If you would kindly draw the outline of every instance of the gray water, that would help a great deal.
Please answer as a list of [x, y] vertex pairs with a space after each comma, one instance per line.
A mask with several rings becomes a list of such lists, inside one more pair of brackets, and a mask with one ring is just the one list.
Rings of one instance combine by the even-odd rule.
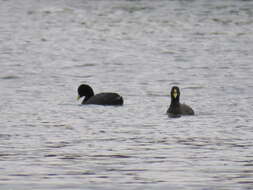
[[[136, 189], [225, 190], [253, 189], [253, 65], [253, 1], [225, 0], [177, 0], [171, 1], [159, 0], [155, 1], [147, 0], [42, 0], [0, 0], [0, 164], [0, 189], [58, 189], [62, 190], [71, 189]], [[125, 102], [124, 107], [82, 106], [76, 99], [77, 94], [76, 89], [80, 83], [90, 84], [96, 93], [109, 91], [121, 93]], [[190, 105], [196, 111], [196, 116], [169, 119], [165, 113], [170, 103], [170, 90], [173, 85], [181, 87], [181, 101]]]

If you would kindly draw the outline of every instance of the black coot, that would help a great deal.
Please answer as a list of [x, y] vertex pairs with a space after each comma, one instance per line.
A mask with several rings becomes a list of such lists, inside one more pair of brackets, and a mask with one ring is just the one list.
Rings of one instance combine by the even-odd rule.
[[177, 86], [173, 86], [171, 90], [171, 103], [169, 109], [167, 111], [168, 116], [173, 117], [180, 117], [182, 115], [194, 115], [194, 113], [193, 109], [189, 106], [185, 104], [181, 104], [180, 101], [180, 91], [178, 87]]
[[83, 84], [78, 87], [78, 101], [81, 97], [85, 97], [82, 102], [82, 104], [89, 104], [106, 105], [123, 105], [123, 98], [119, 94], [110, 92], [101, 93], [94, 95], [93, 89], [88, 85], [84, 84]]

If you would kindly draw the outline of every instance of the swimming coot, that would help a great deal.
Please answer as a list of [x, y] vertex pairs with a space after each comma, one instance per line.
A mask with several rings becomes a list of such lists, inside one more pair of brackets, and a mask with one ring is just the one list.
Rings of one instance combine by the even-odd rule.
[[88, 85], [84, 84], [83, 84], [78, 87], [78, 101], [81, 97], [85, 97], [82, 102], [82, 104], [89, 104], [106, 105], [123, 105], [123, 99], [119, 94], [110, 92], [101, 93], [94, 95], [93, 89]]
[[193, 109], [189, 106], [185, 104], [181, 104], [180, 101], [180, 91], [178, 87], [177, 86], [173, 86], [171, 90], [171, 103], [169, 109], [167, 111], [168, 116], [173, 117], [180, 117], [182, 115], [194, 115], [194, 113]]

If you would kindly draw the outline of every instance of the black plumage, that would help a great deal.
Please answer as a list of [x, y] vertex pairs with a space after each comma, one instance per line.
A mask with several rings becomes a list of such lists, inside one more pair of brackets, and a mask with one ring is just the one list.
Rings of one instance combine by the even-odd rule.
[[185, 104], [181, 104], [180, 101], [180, 91], [178, 87], [177, 86], [173, 86], [171, 90], [171, 103], [169, 109], [167, 111], [168, 116], [173, 117], [180, 117], [182, 115], [194, 115], [194, 113], [193, 109], [189, 106]]
[[82, 104], [88, 104], [105, 105], [123, 105], [123, 98], [119, 94], [111, 92], [107, 92], [96, 94], [94, 94], [94, 92], [92, 88], [89, 85], [83, 84], [79, 86], [77, 92], [78, 90], [78, 99], [81, 99], [79, 98], [84, 97]]

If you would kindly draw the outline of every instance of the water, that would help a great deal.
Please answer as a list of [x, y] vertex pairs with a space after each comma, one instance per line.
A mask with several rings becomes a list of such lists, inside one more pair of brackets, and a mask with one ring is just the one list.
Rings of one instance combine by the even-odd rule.
[[[126, 189], [170, 189], [203, 190], [226, 189], [230, 190], [253, 189], [253, 121], [252, 117], [253, 95], [252, 56], [253, 48], [253, 2], [235, 0], [225, 1], [197, 1], [105, 0], [98, 1], [78, 0], [73, 1], [67, 0], [46, 1], [32, 0], [0, 0], [0, 113], [1, 117], [0, 124], [0, 189]], [[89, 83], [96, 92], [114, 91], [119, 93], [124, 97], [125, 103], [124, 107], [82, 106], [76, 100], [76, 89], [80, 83]], [[165, 114], [170, 102], [169, 92], [172, 85], [178, 85], [181, 89], [181, 100], [194, 108], [196, 116], [171, 119]]]

